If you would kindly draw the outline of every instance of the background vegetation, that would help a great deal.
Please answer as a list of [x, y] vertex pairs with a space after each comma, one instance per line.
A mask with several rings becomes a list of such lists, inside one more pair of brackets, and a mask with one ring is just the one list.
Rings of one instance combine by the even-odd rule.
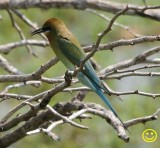
[[[121, 147], [125, 148], [132, 147], [158, 148], [160, 137], [153, 143], [147, 143], [143, 141], [141, 136], [143, 131], [148, 128], [152, 128], [156, 130], [160, 136], [159, 122], [159, 119], [153, 122], [148, 122], [145, 124], [138, 124], [135, 126], [129, 128], [132, 134], [130, 137], [130, 142], [126, 144], [126, 143], [118, 138], [116, 131], [114, 131], [112, 127], [103, 120], [98, 117], [94, 116], [92, 120], [83, 120], [81, 124], [89, 126], [89, 130], [84, 130], [73, 127], [67, 124], [60, 126], [53, 131], [60, 136], [61, 140], [57, 142], [42, 133], [26, 137], [10, 146], [12, 148], [20, 147], [27, 148], [33, 148], [38, 147], [42, 148], [53, 147], [77, 148], [81, 147], [85, 148], [110, 147]], [[46, 20], [53, 17], [62, 19], [83, 46], [92, 45], [97, 40], [97, 34], [104, 30], [109, 23], [93, 13], [83, 10], [51, 8], [47, 9], [31, 8], [25, 10], [21, 8], [20, 12], [26, 15], [29, 19], [38, 24], [41, 27]], [[121, 97], [123, 101], [119, 100], [117, 96], [112, 96], [111, 100], [118, 113], [124, 121], [130, 119], [148, 115], [150, 115], [156, 111], [159, 107], [160, 101], [157, 97], [154, 101], [151, 97], [147, 97], [136, 95], [130, 95]], [[28, 52], [25, 46], [23, 47], [19, 47], [13, 50], [8, 54], [1, 54], [18, 69], [24, 73], [30, 73], [36, 70], [54, 56], [55, 56], [53, 52], [49, 46], [45, 47], [39, 47], [33, 46], [31, 47], [33, 51], [37, 56], [36, 58]], [[140, 44], [133, 46], [124, 46], [113, 49], [113, 51], [107, 50], [100, 51], [95, 54], [94, 58], [101, 67], [100, 70], [110, 65], [132, 58], [141, 53], [159, 44], [159, 42], [148, 42], [150, 43]], [[136, 76], [132, 77], [127, 77], [120, 80], [106, 80], [107, 84], [114, 90], [121, 91], [138, 90], [150, 93], [160, 93], [159, 83], [160, 83], [159, 77], [139, 77]], [[129, 27], [137, 33], [145, 35], [160, 35], [159, 22], [150, 19], [137, 16], [131, 16], [125, 15], [119, 18], [117, 22]], [[2, 18], [0, 21], [0, 45], [20, 40], [19, 36], [12, 24], [7, 11], [5, 10], [0, 10], [0, 14]], [[128, 31], [116, 26], [113, 26], [112, 31], [103, 38], [102, 43], [106, 43], [124, 38], [129, 39], [133, 37]], [[33, 95], [53, 87], [54, 86], [46, 83], [37, 88], [27, 85], [22, 87], [12, 89], [8, 92], [19, 94]], [[64, 75], [66, 69], [60, 61], [55, 66], [44, 73], [45, 77], [53, 78]], [[16, 100], [7, 100], [0, 103], [0, 116], [1, 118], [13, 107], [17, 105], [20, 102]], [[53, 105], [58, 102], [70, 100], [77, 92], [69, 93], [62, 92], [55, 95], [50, 104]], [[40, 36], [31, 36], [32, 30], [26, 25], [16, 16], [14, 16], [16, 21], [23, 31], [27, 39], [40, 39]], [[93, 102], [104, 105], [98, 97], [93, 92], [89, 92], [84, 101], [87, 102]], [[129, 3], [141, 5], [145, 5], [142, 0], [120, 0], [119, 3]], [[147, 4], [152, 6], [159, 5], [158, 1], [147, 0]], [[108, 17], [112, 18], [115, 14], [99, 11], [96, 13], [102, 13]], [[0, 91], [4, 90], [8, 83], [0, 83]], [[0, 69], [0, 74], [3, 75], [8, 74], [5, 70]], [[159, 67], [152, 71], [159, 71]], [[159, 54], [153, 57], [158, 58]]]

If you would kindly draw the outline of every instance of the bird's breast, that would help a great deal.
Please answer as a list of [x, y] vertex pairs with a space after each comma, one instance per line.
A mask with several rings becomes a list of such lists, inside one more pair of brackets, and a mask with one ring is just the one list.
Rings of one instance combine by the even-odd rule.
[[[54, 38], [49, 35], [47, 37], [49, 41], [51, 47], [58, 58], [68, 69], [72, 71], [75, 70], [75, 66], [67, 57], [64, 53], [63, 54], [61, 47], [62, 49], [62, 46], [58, 45], [60, 44], [58, 40], [58, 38]], [[66, 47], [64, 46], [63, 46], [64, 49]]]

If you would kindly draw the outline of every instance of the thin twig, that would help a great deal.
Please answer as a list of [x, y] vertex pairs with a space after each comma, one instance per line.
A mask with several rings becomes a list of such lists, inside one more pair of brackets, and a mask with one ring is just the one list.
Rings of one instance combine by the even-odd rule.
[[[26, 40], [26, 39], [22, 31], [17, 23], [16, 23], [14, 18], [12, 14], [13, 13], [12, 10], [7, 9], [8, 12], [13, 26], [13, 28], [14, 26], [20, 36], [22, 40]], [[27, 50], [28, 48], [29, 54], [30, 52], [33, 56], [38, 57], [36, 55], [32, 50], [29, 45], [26, 45]]]
[[143, 124], [149, 121], [157, 120], [158, 119], [158, 115], [160, 112], [160, 108], [158, 109], [157, 110], [157, 111], [151, 115], [143, 117], [132, 119], [128, 121], [125, 122], [126, 126], [129, 127], [127, 126], [132, 126], [140, 123], [144, 123]]
[[[108, 87], [107, 88], [112, 95], [121, 96], [125, 95], [129, 95], [134, 94], [143, 96], [152, 97], [154, 99], [158, 97], [160, 97], [160, 94], [159, 93], [155, 94], [157, 93], [149, 93], [138, 90], [125, 91], [123, 92], [114, 91]], [[67, 88], [63, 90], [63, 92], [67, 92], [82, 91], [92, 91], [90, 88], [86, 87], [77, 87], [75, 88]]]
[[[129, 45], [132, 46], [138, 44], [144, 43], [147, 42], [151, 42], [160, 41], [160, 36], [158, 35], [154, 35], [152, 36], [144, 36], [136, 38], [130, 39], [122, 39], [108, 43], [109, 44], [102, 44], [99, 46], [99, 50], [112, 50], [117, 47]], [[83, 48], [85, 52], [91, 52], [92, 48], [91, 44], [90, 46], [86, 46]]]
[[1, 54], [0, 57], [0, 67], [3, 68], [3, 69], [11, 74], [17, 74], [15, 75], [23, 74], [21, 71], [16, 68], [10, 63], [9, 63], [7, 59], [5, 59]]
[[107, 28], [102, 32], [98, 34], [98, 37], [95, 44], [94, 46], [93, 44], [92, 51], [81, 61], [80, 66], [80, 67], [75, 70], [73, 74], [73, 76], [76, 76], [78, 72], [82, 71], [83, 69], [83, 67], [85, 63], [89, 58], [93, 57], [93, 56], [96, 52], [97, 51], [99, 50], [99, 46], [102, 39], [106, 34], [112, 30], [112, 27], [117, 18], [123, 14], [128, 10], [128, 6], [126, 6], [126, 8], [119, 12], [115, 14], [113, 18], [111, 20]]
[[[114, 21], [113, 25], [117, 26], [125, 30], [126, 30], [135, 37], [140, 37], [143, 36], [135, 32], [129, 27], [119, 23], [115, 22]], [[98, 13], [96, 10], [92, 9], [87, 9], [85, 10], [96, 15], [100, 17], [105, 20], [109, 21], [110, 23], [111, 19], [105, 15], [101, 13]]]
[[[14, 13], [15, 14], [23, 21], [24, 21], [24, 23], [31, 27], [35, 30], [38, 29], [37, 24], [32, 22], [29, 18], [26, 18], [28, 17], [17, 10], [12, 9], [14, 10], [12, 10]], [[44, 34], [39, 34], [41, 37], [47, 41], [47, 39]]]
[[47, 64], [42, 65], [39, 69], [34, 72], [30, 74], [13, 75], [0, 75], [0, 82], [24, 82], [34, 80], [41, 80], [41, 78], [42, 74], [46, 72], [47, 70], [58, 62], [58, 59], [55, 57], [53, 58], [46, 63]]
[[13, 50], [14, 49], [18, 47], [29, 45], [37, 46], [44, 47], [48, 46], [49, 42], [48, 44], [48, 41], [38, 40], [19, 40], [21, 41], [6, 44], [4, 45], [0, 45], [0, 52], [6, 54], [7, 54]]
[[154, 47], [140, 54], [134, 58], [132, 59], [127, 60], [120, 62], [117, 64], [109, 66], [106, 68], [105, 68], [98, 73], [101, 75], [106, 75], [106, 74], [116, 70], [116, 69], [120, 69], [119, 70], [124, 68], [128, 68], [135, 65], [143, 63], [146, 63], [146, 61], [148, 57], [153, 55], [159, 52], [160, 52], [160, 46], [156, 46], [158, 47]]
[[36, 86], [37, 84], [40, 85], [41, 83], [41, 81], [28, 81], [24, 83], [20, 83], [7, 86], [4, 90], [0, 92], [0, 93], [5, 94], [6, 93], [11, 89], [20, 87], [28, 85], [32, 85]]
[[70, 85], [69, 83], [63, 82], [62, 83], [51, 89], [41, 93], [37, 95], [33, 96], [30, 98], [24, 101], [12, 109], [3, 117], [1, 121], [2, 123], [6, 122], [9, 118], [23, 107], [26, 105], [26, 102], [37, 101], [41, 98], [41, 99], [50, 98], [57, 93], [61, 91], [66, 87]]

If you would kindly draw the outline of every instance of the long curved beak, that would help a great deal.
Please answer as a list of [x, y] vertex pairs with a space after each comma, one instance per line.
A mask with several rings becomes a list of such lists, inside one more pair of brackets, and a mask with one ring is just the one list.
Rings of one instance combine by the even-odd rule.
[[36, 34], [42, 33], [46, 31], [41, 28], [39, 29], [38, 29], [31, 33], [32, 36]]

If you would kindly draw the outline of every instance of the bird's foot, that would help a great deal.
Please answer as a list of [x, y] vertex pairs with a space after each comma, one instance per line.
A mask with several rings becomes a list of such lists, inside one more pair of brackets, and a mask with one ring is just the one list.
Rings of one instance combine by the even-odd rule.
[[67, 83], [71, 83], [72, 79], [73, 71], [71, 71], [67, 70], [65, 73], [65, 74], [64, 78]]

